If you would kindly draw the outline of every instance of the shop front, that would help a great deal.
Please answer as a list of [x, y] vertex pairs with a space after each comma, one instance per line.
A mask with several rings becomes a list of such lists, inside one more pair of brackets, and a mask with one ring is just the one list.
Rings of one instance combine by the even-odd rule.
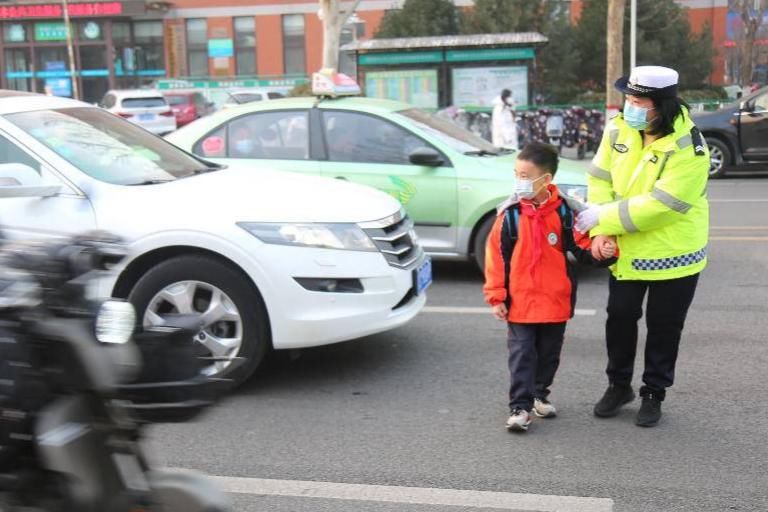
[[489, 34], [366, 40], [345, 44], [341, 50], [354, 55], [357, 66], [357, 79], [364, 86], [366, 96], [398, 100], [426, 109], [436, 109], [451, 106], [480, 111], [490, 110], [502, 89], [510, 89], [518, 106], [530, 105], [533, 95], [532, 84], [537, 50], [549, 41], [539, 33], [507, 33], [503, 34]]
[[[99, 101], [107, 90], [114, 88], [131, 88], [143, 85], [165, 76], [162, 20], [142, 19], [136, 21], [133, 17], [146, 17], [144, 0], [127, 0], [78, 3], [69, 3], [75, 75], [81, 99], [93, 103]], [[63, 17], [62, 4], [6, 4], [0, 7], [0, 63], [2, 88], [72, 97], [74, 92], [67, 43], [67, 32]]]

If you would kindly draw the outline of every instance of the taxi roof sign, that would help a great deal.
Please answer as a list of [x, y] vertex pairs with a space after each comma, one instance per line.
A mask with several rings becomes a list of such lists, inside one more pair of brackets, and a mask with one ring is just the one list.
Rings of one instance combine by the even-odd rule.
[[355, 80], [345, 74], [339, 73], [332, 69], [323, 69], [318, 72], [314, 73], [312, 77], [312, 89], [313, 95], [320, 96], [332, 97], [360, 95], [362, 90]]

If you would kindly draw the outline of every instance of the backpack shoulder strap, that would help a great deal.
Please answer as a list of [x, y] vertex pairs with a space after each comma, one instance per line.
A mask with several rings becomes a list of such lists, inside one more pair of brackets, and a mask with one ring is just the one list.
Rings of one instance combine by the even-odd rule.
[[507, 232], [508, 237], [513, 241], [516, 241], [518, 237], [518, 233], [520, 212], [518, 204], [514, 204], [507, 209], [505, 213], [506, 218]]

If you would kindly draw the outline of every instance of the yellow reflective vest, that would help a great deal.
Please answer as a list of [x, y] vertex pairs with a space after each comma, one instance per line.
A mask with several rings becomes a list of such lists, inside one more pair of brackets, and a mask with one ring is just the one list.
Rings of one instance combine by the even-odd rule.
[[598, 225], [590, 232], [590, 236], [605, 235], [616, 235], [620, 252], [618, 262], [610, 268], [617, 280], [661, 280], [681, 278], [701, 272], [706, 265], [709, 224], [709, 208], [706, 192], [709, 164], [709, 153], [703, 138], [698, 133], [685, 108], [683, 114], [677, 117], [674, 126], [674, 133], [663, 137], [644, 147], [641, 132], [628, 126], [621, 115], [609, 121], [599, 148], [588, 171], [588, 198], [591, 203], [602, 204]]

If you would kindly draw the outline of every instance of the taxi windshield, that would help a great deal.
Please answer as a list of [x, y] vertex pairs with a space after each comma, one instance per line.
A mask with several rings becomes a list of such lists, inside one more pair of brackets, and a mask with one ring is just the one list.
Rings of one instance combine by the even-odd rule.
[[459, 126], [451, 121], [420, 109], [413, 108], [399, 111], [395, 114], [408, 118], [409, 122], [427, 134], [437, 138], [455, 150], [464, 154], [493, 155], [501, 154], [503, 151], [481, 137]]

